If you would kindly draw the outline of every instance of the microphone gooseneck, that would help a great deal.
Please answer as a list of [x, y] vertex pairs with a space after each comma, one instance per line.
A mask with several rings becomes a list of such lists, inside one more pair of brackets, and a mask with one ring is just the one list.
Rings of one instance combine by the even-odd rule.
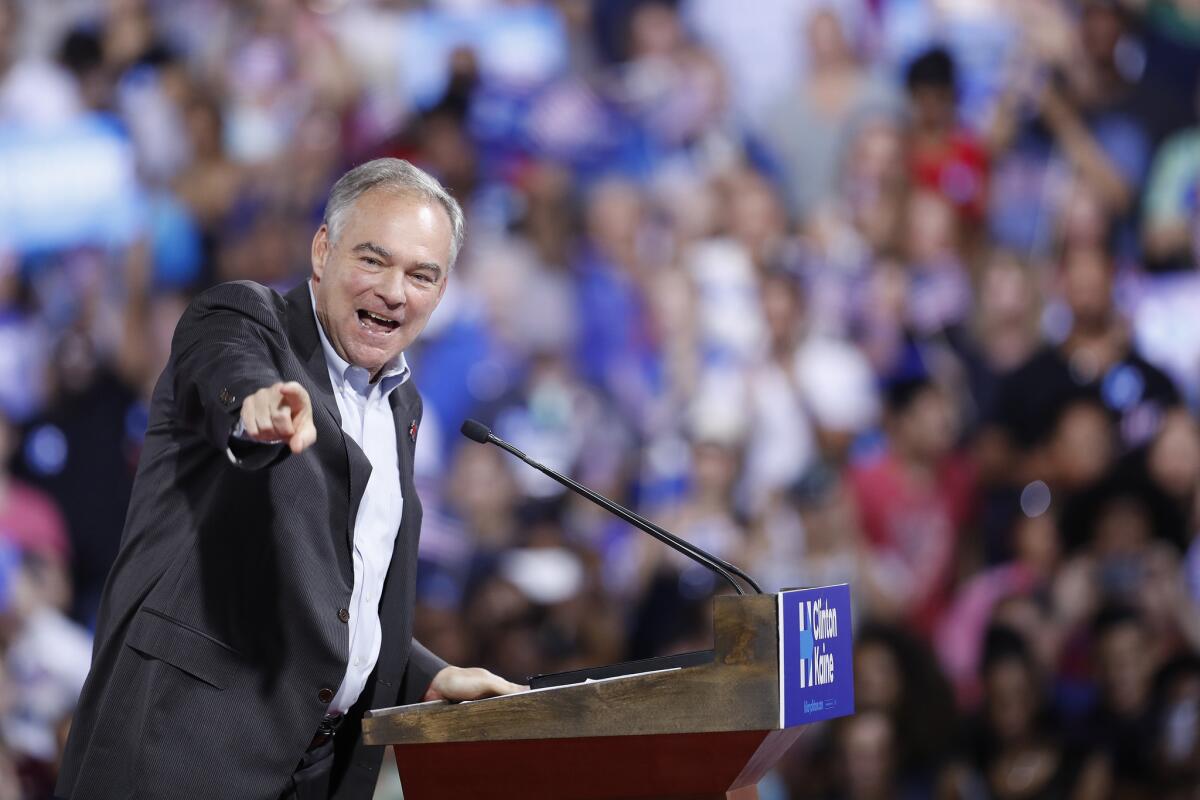
[[462, 434], [473, 441], [486, 444], [491, 443], [510, 453], [525, 463], [612, 513], [624, 521], [654, 537], [668, 546], [719, 575], [732, 585], [739, 595], [745, 594], [743, 587], [733, 578], [734, 574], [746, 582], [756, 593], [763, 594], [762, 590], [753, 579], [739, 568], [678, 537], [628, 509], [578, 483], [570, 478], [535, 461], [510, 443], [494, 435], [487, 426], [473, 419], [466, 419], [461, 427]]

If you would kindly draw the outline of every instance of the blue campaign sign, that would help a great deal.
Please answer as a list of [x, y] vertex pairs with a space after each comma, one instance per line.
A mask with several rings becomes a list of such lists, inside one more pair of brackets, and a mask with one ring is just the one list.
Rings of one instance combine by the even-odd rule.
[[132, 143], [111, 123], [96, 115], [87, 115], [48, 129], [0, 122], [0, 245], [22, 253], [53, 250], [84, 245], [105, 246], [125, 246], [143, 231], [145, 202], [138, 181]]
[[849, 586], [842, 584], [827, 587], [787, 591], [779, 593], [780, 689], [781, 724], [784, 728], [852, 714], [854, 710], [852, 659], [853, 637]]

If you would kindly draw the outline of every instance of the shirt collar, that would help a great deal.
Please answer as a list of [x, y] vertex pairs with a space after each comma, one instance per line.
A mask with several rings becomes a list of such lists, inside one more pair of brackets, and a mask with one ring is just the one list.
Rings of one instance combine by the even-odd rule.
[[[328, 339], [316, 310], [315, 293], [310, 279], [308, 284], [311, 303], [326, 363], [331, 375], [339, 383], [349, 384], [358, 393], [365, 396], [371, 392], [370, 374], [365, 368], [350, 364], [339, 355]], [[410, 378], [410, 370], [403, 351], [384, 368], [377, 383], [382, 396], [386, 396]]]

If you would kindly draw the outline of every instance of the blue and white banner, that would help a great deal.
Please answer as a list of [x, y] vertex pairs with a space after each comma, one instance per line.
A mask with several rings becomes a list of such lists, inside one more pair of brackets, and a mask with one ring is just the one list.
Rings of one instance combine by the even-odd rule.
[[827, 587], [787, 591], [779, 593], [780, 697], [781, 728], [853, 714], [854, 708], [852, 658], [853, 640], [849, 586], [841, 584]]
[[24, 253], [91, 245], [105, 247], [126, 245], [144, 231], [145, 202], [137, 178], [133, 147], [125, 135], [110, 121], [97, 115], [86, 115], [49, 129], [0, 122], [0, 246]]

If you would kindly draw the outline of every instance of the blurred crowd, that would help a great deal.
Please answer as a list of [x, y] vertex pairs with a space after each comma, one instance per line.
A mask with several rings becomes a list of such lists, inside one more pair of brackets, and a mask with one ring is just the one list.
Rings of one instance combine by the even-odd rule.
[[416, 466], [425, 513], [416, 636], [452, 663], [483, 665], [511, 678], [710, 646], [713, 577], [493, 448], [471, 445], [456, 434], [464, 417], [476, 416], [527, 452], [753, 573], [767, 589], [849, 582], [854, 596], [856, 715], [810, 730], [762, 788], [763, 799], [1200, 798], [1200, 169], [1200, 1], [1181, 0], [0, 0], [0, 799], [48, 797], [73, 704], [86, 673], [99, 594], [115, 553], [146, 423], [146, 403], [188, 299], [216, 282], [247, 278], [284, 290], [307, 278], [310, 242], [332, 182], [349, 166], [377, 156], [406, 157], [439, 177], [468, 211], [468, 239], [442, 305], [409, 360], [426, 401]]

